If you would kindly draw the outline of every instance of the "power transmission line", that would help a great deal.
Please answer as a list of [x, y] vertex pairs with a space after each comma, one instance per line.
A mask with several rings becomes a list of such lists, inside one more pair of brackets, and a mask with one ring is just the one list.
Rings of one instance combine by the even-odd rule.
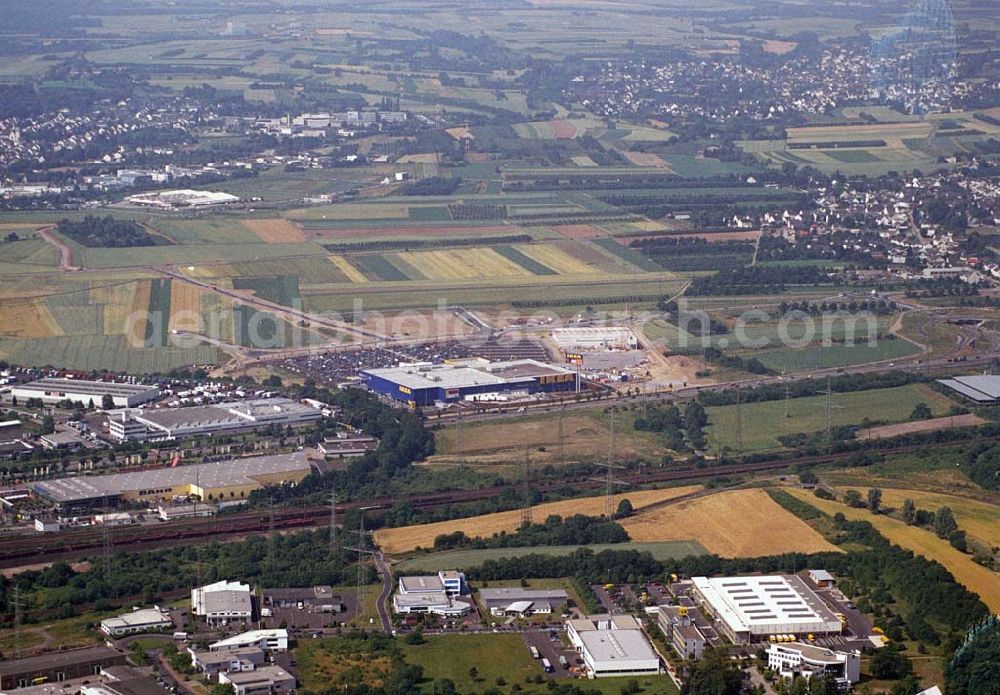
[[528, 445], [524, 446], [524, 455], [522, 477], [522, 505], [521, 526], [524, 527], [533, 524], [532, 506], [530, 482], [530, 462]]

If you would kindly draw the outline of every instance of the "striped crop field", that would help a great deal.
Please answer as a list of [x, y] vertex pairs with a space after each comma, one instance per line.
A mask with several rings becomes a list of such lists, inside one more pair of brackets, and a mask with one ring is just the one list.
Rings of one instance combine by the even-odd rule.
[[594, 273], [599, 269], [578, 258], [574, 257], [560, 249], [556, 244], [525, 244], [514, 247], [526, 256], [549, 268], [561, 275]]
[[351, 257], [350, 261], [367, 279], [375, 281], [406, 281], [412, 279], [388, 261], [384, 256], [377, 254], [364, 254]]
[[529, 276], [535, 274], [505, 257], [491, 248], [481, 247], [414, 252], [403, 252], [396, 255], [415, 267], [426, 277], [431, 280], [443, 281], [494, 277]]
[[370, 280], [360, 271], [356, 268], [343, 256], [330, 256], [329, 261], [352, 283], [365, 283]]
[[609, 237], [592, 239], [591, 242], [597, 245], [642, 270], [650, 272], [655, 272], [663, 270], [660, 266], [637, 251], [623, 245], [614, 239]]
[[529, 257], [516, 248], [509, 245], [492, 246], [491, 248], [495, 251], [523, 268], [536, 275], [556, 275], [556, 271], [541, 263]]
[[[90, 289], [90, 300], [93, 305], [100, 306], [103, 314], [102, 326], [104, 335], [124, 335], [127, 331], [127, 323], [130, 315], [138, 309], [144, 310], [148, 304], [149, 280], [93, 285]], [[139, 298], [140, 294], [144, 295], [144, 299]]]

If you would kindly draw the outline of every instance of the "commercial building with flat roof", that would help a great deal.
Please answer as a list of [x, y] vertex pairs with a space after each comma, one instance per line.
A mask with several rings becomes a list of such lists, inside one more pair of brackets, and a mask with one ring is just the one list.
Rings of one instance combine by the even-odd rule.
[[581, 655], [588, 671], [595, 677], [614, 677], [657, 674], [663, 670], [658, 656], [635, 618], [628, 615], [599, 615], [568, 620], [566, 624], [569, 641]]
[[994, 403], [1000, 400], [1000, 376], [994, 375], [973, 375], [971, 376], [959, 376], [948, 379], [938, 380], [940, 383], [972, 401], [983, 404]]
[[230, 684], [233, 688], [236, 695], [275, 695], [288, 692], [294, 689], [296, 685], [296, 678], [278, 665], [267, 665], [252, 670], [233, 672], [219, 672], [219, 682], [223, 684]]
[[101, 646], [52, 652], [25, 658], [0, 661], [0, 689], [6, 690], [30, 686], [39, 681], [56, 682], [98, 675], [104, 667], [127, 664], [125, 655], [107, 647]]
[[829, 674], [836, 678], [844, 690], [860, 680], [860, 652], [849, 652], [837, 651], [810, 644], [800, 643], [769, 644], [767, 649], [768, 667], [785, 678], [792, 679], [799, 677], [810, 678], [814, 676], [824, 677]]
[[116, 504], [123, 500], [153, 502], [178, 496], [193, 495], [208, 501], [246, 498], [254, 490], [270, 485], [299, 482], [309, 474], [311, 466], [305, 452], [294, 452], [286, 454], [241, 458], [233, 460], [106, 475], [70, 477], [38, 482], [31, 485], [32, 491], [64, 510], [86, 509], [97, 505]]
[[224, 205], [239, 202], [240, 198], [236, 196], [222, 192], [185, 189], [178, 189], [138, 194], [129, 196], [125, 199], [129, 204], [141, 207], [155, 208], [159, 209], [198, 208]]
[[396, 367], [364, 370], [359, 373], [367, 388], [373, 392], [417, 407], [430, 406], [437, 402], [452, 402], [463, 400], [490, 399], [497, 394], [519, 392], [525, 394], [574, 390], [576, 386], [577, 373], [561, 367], [527, 359], [502, 362], [490, 362], [483, 360], [469, 360], [442, 364], [422, 363], [406, 364]]
[[109, 417], [109, 434], [118, 441], [167, 441], [181, 438], [217, 434], [231, 434], [255, 430], [271, 425], [298, 427], [308, 425], [322, 418], [322, 412], [307, 405], [285, 398], [270, 398], [229, 402], [212, 405], [164, 409], [153, 409], [116, 412]]
[[394, 611], [401, 614], [414, 613], [426, 613], [447, 616], [459, 616], [471, 612], [471, 604], [456, 598], [464, 590], [464, 574], [457, 572], [439, 572], [438, 575], [416, 576], [399, 576], [397, 592], [393, 596]]
[[86, 405], [93, 401], [96, 407], [101, 407], [104, 396], [110, 396], [116, 407], [133, 407], [159, 398], [160, 394], [158, 387], [137, 384], [58, 378], [44, 378], [25, 384], [11, 386], [11, 394], [21, 400], [37, 398], [48, 404], [57, 403], [67, 399], [74, 402], [81, 402]]
[[510, 588], [484, 588], [479, 590], [478, 596], [485, 609], [492, 615], [499, 616], [510, 614], [550, 614], [567, 605], [569, 597], [566, 591], [559, 589], [524, 589], [516, 587]]
[[106, 619], [101, 621], [100, 630], [108, 635], [116, 637], [129, 634], [161, 630], [167, 630], [173, 628], [173, 622], [169, 615], [156, 609], [142, 609], [123, 614], [116, 617]]
[[625, 327], [567, 327], [552, 329], [552, 337], [555, 343], [563, 350], [634, 350], [638, 348], [638, 340], [632, 329]]
[[288, 631], [284, 629], [265, 629], [261, 630], [251, 630], [216, 642], [209, 645], [209, 651], [220, 651], [237, 650], [251, 647], [255, 647], [267, 652], [285, 652], [288, 648]]
[[251, 620], [253, 612], [252, 593], [249, 584], [224, 580], [191, 590], [191, 609], [193, 614], [202, 618], [210, 625], [246, 624]]
[[692, 591], [695, 598], [705, 610], [717, 618], [720, 631], [735, 644], [746, 644], [768, 640], [771, 635], [824, 635], [839, 634], [842, 629], [841, 621], [797, 574], [769, 576], [724, 577], [719, 578], [693, 577]]
[[265, 652], [257, 647], [244, 647], [230, 650], [216, 651], [198, 651], [191, 648], [187, 650], [191, 655], [193, 667], [211, 678], [216, 676], [221, 672], [227, 672], [251, 670], [256, 667], [264, 664], [266, 660]]

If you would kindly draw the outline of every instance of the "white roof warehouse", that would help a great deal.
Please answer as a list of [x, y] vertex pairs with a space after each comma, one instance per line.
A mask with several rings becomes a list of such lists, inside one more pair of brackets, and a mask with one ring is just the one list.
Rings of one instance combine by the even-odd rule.
[[60, 378], [43, 378], [27, 384], [15, 385], [11, 387], [11, 394], [19, 399], [39, 398], [45, 403], [57, 403], [67, 399], [74, 402], [81, 402], [86, 406], [92, 399], [96, 407], [101, 407], [102, 400], [105, 395], [111, 396], [115, 407], [133, 407], [157, 399], [160, 395], [159, 389], [155, 386], [135, 384]]
[[718, 624], [724, 634], [736, 645], [767, 640], [770, 635], [840, 634], [842, 627], [840, 621], [815, 593], [796, 575], [774, 576], [723, 577], [719, 578], [695, 577], [692, 581], [695, 598], [713, 615], [719, 619]]
[[567, 631], [571, 643], [582, 656], [587, 667], [594, 677], [608, 677], [662, 673], [660, 660], [636, 619], [627, 615], [599, 615], [566, 621]]

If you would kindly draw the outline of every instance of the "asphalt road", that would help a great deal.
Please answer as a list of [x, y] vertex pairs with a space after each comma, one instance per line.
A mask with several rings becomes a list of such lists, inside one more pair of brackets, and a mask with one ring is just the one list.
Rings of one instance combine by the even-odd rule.
[[388, 634], [392, 634], [392, 627], [391, 616], [388, 607], [388, 602], [393, 590], [392, 574], [385, 560], [381, 550], [375, 550], [374, 555], [377, 571], [381, 579], [381, 588], [376, 601], [376, 605], [383, 631]]

